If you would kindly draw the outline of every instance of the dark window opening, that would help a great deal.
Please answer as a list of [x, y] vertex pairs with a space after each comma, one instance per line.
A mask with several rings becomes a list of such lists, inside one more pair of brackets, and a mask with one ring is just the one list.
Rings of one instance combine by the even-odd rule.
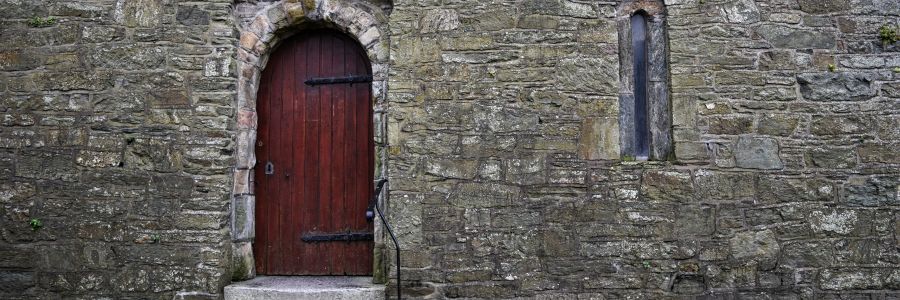
[[648, 111], [648, 33], [646, 16], [641, 12], [634, 14], [631, 18], [632, 52], [633, 57], [634, 107], [634, 123], [635, 135], [634, 154], [637, 160], [647, 160], [649, 156], [650, 138]]

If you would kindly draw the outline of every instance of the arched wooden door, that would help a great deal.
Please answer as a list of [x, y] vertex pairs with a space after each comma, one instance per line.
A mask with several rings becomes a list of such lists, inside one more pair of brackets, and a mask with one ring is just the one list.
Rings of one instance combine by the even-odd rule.
[[272, 54], [262, 75], [258, 93], [259, 128], [256, 147], [257, 163], [255, 170], [256, 222], [255, 256], [257, 273], [273, 275], [367, 275], [372, 273], [373, 245], [372, 236], [373, 224], [366, 216], [372, 191], [374, 160], [371, 84], [371, 68], [364, 51], [356, 41], [335, 30], [315, 30], [301, 33], [287, 40]]

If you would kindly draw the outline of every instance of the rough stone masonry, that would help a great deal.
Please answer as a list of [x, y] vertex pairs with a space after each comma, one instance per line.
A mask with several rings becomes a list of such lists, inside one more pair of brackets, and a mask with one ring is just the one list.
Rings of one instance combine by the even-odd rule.
[[[265, 57], [277, 44], [250, 43], [256, 32], [291, 35], [292, 6], [313, 16], [327, 9], [379, 16], [356, 24], [324, 13], [315, 22], [336, 24], [368, 46], [380, 51], [376, 100], [384, 125], [383, 173], [390, 181], [386, 202], [402, 248], [403, 295], [410, 298], [633, 299], [711, 298], [742, 299], [900, 299], [900, 43], [882, 31], [900, 31], [900, 2], [893, 0], [666, 0], [665, 5], [668, 68], [674, 159], [638, 163], [619, 155], [619, 96], [622, 85], [617, 22], [623, 1], [551, 0], [281, 0], [0, 0], [0, 299], [218, 299], [235, 274], [252, 275], [241, 260], [253, 239], [236, 239], [245, 221], [235, 196], [240, 185], [234, 178], [254, 165], [243, 149], [254, 108], [246, 83], [249, 54]], [[389, 244], [383, 258], [395, 269]]]

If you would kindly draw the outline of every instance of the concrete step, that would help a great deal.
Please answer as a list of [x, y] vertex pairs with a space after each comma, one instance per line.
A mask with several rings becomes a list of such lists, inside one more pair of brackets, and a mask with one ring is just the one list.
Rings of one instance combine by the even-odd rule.
[[295, 300], [318, 299], [351, 300], [363, 299], [370, 300], [385, 300], [385, 285], [372, 284], [372, 277], [346, 276], [261, 276], [247, 281], [234, 283], [225, 287], [224, 292], [224, 300]]

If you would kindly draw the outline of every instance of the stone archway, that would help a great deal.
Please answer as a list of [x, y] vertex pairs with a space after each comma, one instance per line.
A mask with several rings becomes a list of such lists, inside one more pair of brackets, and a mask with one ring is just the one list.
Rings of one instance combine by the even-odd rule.
[[[336, 0], [309, 0], [305, 1], [283, 0], [259, 8], [247, 25], [240, 29], [240, 43], [237, 51], [238, 71], [237, 94], [237, 131], [231, 218], [233, 248], [232, 263], [232, 279], [245, 280], [255, 277], [252, 244], [255, 236], [253, 173], [256, 163], [255, 149], [257, 124], [256, 100], [259, 81], [269, 55], [283, 39], [304, 28], [317, 27], [328, 27], [342, 31], [357, 40], [363, 47], [372, 65], [372, 91], [374, 107], [376, 160], [376, 178], [385, 177], [386, 118], [381, 115], [386, 111], [386, 103], [389, 49], [386, 29], [387, 19], [381, 7], [365, 2], [351, 2]], [[379, 257], [380, 249], [384, 249], [380, 223], [375, 221], [375, 274], [383, 273], [384, 266], [377, 265], [384, 260]]]

